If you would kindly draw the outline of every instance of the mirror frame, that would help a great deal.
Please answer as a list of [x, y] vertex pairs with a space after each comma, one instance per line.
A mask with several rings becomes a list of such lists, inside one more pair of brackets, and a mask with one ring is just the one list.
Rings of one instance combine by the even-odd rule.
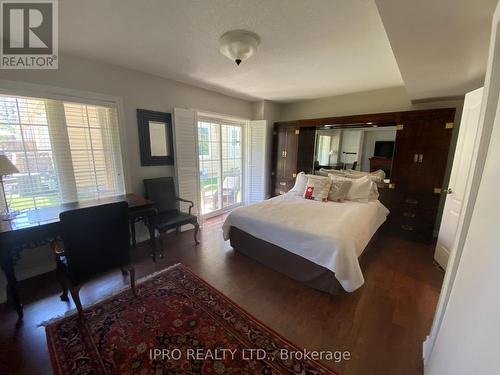
[[[141, 166], [170, 165], [174, 164], [173, 134], [172, 125], [172, 118], [170, 113], [161, 112], [142, 109], [137, 109], [137, 116], [139, 136]], [[167, 145], [170, 151], [170, 154], [166, 156], [151, 156], [151, 148], [149, 124], [150, 121], [165, 123], [166, 129], [166, 136], [168, 136]]]

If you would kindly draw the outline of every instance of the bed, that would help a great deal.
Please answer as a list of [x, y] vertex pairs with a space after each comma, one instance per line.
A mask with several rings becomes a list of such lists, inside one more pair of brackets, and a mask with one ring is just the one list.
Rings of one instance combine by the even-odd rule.
[[295, 194], [289, 193], [255, 204], [238, 208], [231, 212], [226, 219], [223, 226], [223, 235], [225, 240], [230, 240], [233, 249], [250, 257], [269, 267], [311, 287], [335, 295], [342, 289], [351, 293], [363, 285], [364, 280], [358, 259], [381, 224], [385, 221], [389, 212], [377, 199], [366, 203], [347, 201], [342, 203], [332, 202], [321, 202], [305, 199]]

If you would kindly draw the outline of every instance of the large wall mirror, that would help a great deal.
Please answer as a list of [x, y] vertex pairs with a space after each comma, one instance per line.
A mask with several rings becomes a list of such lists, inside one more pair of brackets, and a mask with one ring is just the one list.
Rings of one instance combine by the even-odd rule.
[[151, 111], [142, 109], [137, 109], [141, 158], [141, 166], [160, 165], [165, 165], [174, 164], [173, 140], [171, 114], [162, 112]]
[[385, 172], [386, 179], [390, 179], [392, 160], [394, 150], [396, 134], [396, 126], [390, 126], [344, 127], [330, 127], [326, 126], [316, 130], [315, 153], [314, 161], [315, 170], [322, 168], [331, 169], [353, 169], [366, 172], [372, 172], [380, 169]]

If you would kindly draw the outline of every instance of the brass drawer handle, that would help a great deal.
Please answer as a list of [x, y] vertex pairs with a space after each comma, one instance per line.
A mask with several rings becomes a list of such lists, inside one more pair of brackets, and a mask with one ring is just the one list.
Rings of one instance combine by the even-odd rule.
[[286, 182], [280, 182], [279, 184], [282, 186], [286, 186]]
[[401, 229], [408, 231], [413, 231], [414, 229], [414, 227], [409, 225], [401, 225]]
[[405, 200], [405, 203], [410, 204], [414, 204], [414, 205], [418, 204], [418, 200], [414, 199], [411, 199], [409, 198]]
[[411, 212], [404, 212], [403, 215], [404, 217], [415, 218], [416, 214]]

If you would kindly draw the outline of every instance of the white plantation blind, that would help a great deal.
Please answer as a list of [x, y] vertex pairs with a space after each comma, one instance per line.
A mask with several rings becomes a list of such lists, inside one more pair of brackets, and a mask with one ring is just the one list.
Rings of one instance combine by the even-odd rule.
[[264, 200], [266, 195], [266, 180], [267, 170], [266, 166], [267, 154], [267, 131], [266, 120], [258, 120], [254, 121], [250, 121], [248, 128], [248, 148], [247, 157], [248, 161], [247, 166], [247, 203], [250, 204], [260, 202]]
[[16, 166], [20, 173], [4, 177], [7, 203], [11, 210], [20, 210], [60, 204], [66, 202], [86, 200], [121, 194], [125, 192], [124, 185], [119, 135], [117, 109], [111, 106], [102, 106], [40, 98], [0, 95], [0, 152], [6, 155]]
[[[198, 216], [199, 210], [199, 181], [197, 143], [197, 124], [195, 111], [191, 110], [174, 108], [174, 133], [175, 155], [175, 162], [178, 190], [178, 196], [184, 199], [190, 200], [195, 203], [192, 213]], [[187, 213], [189, 204], [181, 202], [180, 209]]]

